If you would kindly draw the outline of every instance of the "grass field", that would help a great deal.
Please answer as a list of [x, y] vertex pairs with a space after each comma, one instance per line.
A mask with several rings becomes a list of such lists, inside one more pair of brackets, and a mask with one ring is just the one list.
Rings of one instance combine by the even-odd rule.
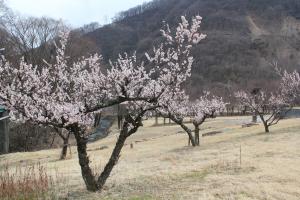
[[[58, 161], [60, 150], [48, 150], [30, 153], [17, 153], [0, 156], [0, 171], [6, 164], [10, 167], [40, 162], [51, 173], [58, 169], [67, 182], [60, 188], [61, 196], [67, 199], [128, 199], [133, 200], [168, 199], [172, 200], [181, 199], [201, 199], [205, 200], [214, 199], [282, 199], [300, 200], [300, 119], [283, 120], [277, 125], [271, 128], [271, 134], [265, 134], [262, 126], [255, 126], [247, 128], [242, 128], [242, 124], [249, 121], [251, 117], [225, 117], [210, 120], [202, 126], [202, 133], [217, 131], [223, 132], [217, 135], [202, 138], [200, 147], [193, 148], [187, 146], [187, 137], [178, 126], [172, 125], [152, 127], [154, 120], [145, 121], [144, 125], [137, 134], [129, 138], [122, 152], [121, 157], [106, 185], [105, 190], [101, 193], [92, 193], [86, 192], [81, 176], [75, 147], [72, 147], [72, 157], [65, 161]], [[88, 151], [94, 167], [99, 171], [104, 167], [116, 140], [117, 129], [113, 128], [110, 136], [100, 141], [89, 144]], [[129, 147], [133, 143], [133, 150]]]

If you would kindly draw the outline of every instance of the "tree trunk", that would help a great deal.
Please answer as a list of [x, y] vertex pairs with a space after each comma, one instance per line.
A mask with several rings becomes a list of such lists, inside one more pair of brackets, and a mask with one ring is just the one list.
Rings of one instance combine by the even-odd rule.
[[98, 188], [101, 191], [109, 176], [113, 168], [117, 163], [119, 159], [121, 151], [128, 136], [127, 129], [128, 128], [123, 128], [118, 138], [117, 142], [109, 160], [100, 176], [99, 177], [97, 182]]
[[94, 127], [98, 127], [100, 125], [101, 117], [101, 113], [97, 113], [96, 115], [95, 113]]
[[158, 125], [158, 114], [156, 112], [155, 119], [155, 125]]
[[261, 120], [263, 123], [265, 131], [265, 133], [269, 133], [270, 131], [269, 130], [269, 126], [265, 119], [264, 120], [264, 116], [263, 115], [259, 115]]
[[269, 130], [269, 125], [268, 127], [267, 123], [264, 123], [265, 132], [267, 133], [271, 132]]
[[200, 131], [199, 126], [195, 126], [195, 142], [197, 146], [200, 146]]
[[89, 165], [90, 162], [87, 153], [87, 138], [88, 137], [84, 136], [83, 130], [82, 132], [78, 126], [72, 128], [72, 132], [74, 133], [77, 144], [77, 147], [79, 162], [81, 169], [82, 176], [86, 185], [87, 190], [90, 191], [95, 192], [98, 190], [98, 186], [92, 171]]
[[118, 122], [118, 128], [120, 131], [121, 127], [122, 121], [122, 116], [120, 115], [118, 115], [118, 120], [117, 118]]
[[196, 146], [194, 137], [193, 136], [192, 132], [188, 127], [183, 124], [182, 120], [179, 120], [174, 117], [170, 115], [169, 118], [177, 124], [181, 126], [186, 133], [188, 134], [189, 138], [188, 146], [189, 145], [190, 147], [190, 142], [194, 148]]
[[253, 115], [252, 117], [252, 121], [253, 123], [257, 123], [257, 115]]
[[62, 160], [66, 159], [68, 147], [69, 145], [69, 136], [63, 140], [63, 146], [60, 158], [60, 160]]
[[62, 160], [66, 159], [67, 151], [69, 143], [70, 131], [68, 131], [66, 135], [62, 132], [65, 130], [61, 129], [56, 129], [56, 131], [63, 141], [63, 145], [60, 157], [60, 160]]
[[193, 136], [192, 131], [187, 127], [183, 124], [181, 123], [180, 125], [188, 135], [189, 137], [189, 143], [191, 143], [194, 148], [196, 146], [195, 139]]

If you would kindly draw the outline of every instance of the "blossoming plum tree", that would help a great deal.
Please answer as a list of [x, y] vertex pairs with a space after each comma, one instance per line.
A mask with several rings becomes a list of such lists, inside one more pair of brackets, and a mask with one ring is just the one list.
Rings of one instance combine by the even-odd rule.
[[284, 71], [280, 73], [281, 77], [281, 80], [280, 87], [285, 98], [288, 98], [288, 101], [293, 102], [293, 101], [297, 101], [300, 95], [300, 74], [296, 70], [292, 72], [289, 72], [285, 70], [286, 71]]
[[192, 122], [194, 126], [195, 130], [195, 142], [198, 147], [200, 144], [200, 131], [199, 126], [204, 123], [206, 119], [216, 117], [217, 113], [222, 111], [225, 109], [226, 105], [221, 97], [212, 96], [207, 92], [202, 96], [194, 102], [191, 102], [190, 108], [189, 115], [192, 116]]
[[267, 92], [260, 90], [256, 93], [252, 93], [245, 91], [240, 91], [235, 93], [236, 97], [242, 105], [247, 106], [251, 111], [259, 116], [264, 126], [266, 133], [270, 132], [269, 127], [276, 124], [294, 107], [295, 101], [299, 95], [300, 78], [299, 73], [295, 71], [291, 73], [285, 71], [282, 73], [280, 73], [281, 78], [277, 93]]
[[[188, 96], [182, 91], [175, 90], [170, 97], [161, 102], [161, 106], [158, 110], [161, 115], [165, 117], [169, 117], [173, 121], [182, 127], [189, 137], [189, 145], [190, 143], [194, 146], [200, 146], [200, 128], [199, 130], [200, 125], [204, 123], [207, 118], [212, 118], [216, 116], [216, 114], [224, 109], [226, 104], [223, 102], [222, 98], [211, 95], [209, 92], [205, 92], [205, 94], [194, 101], [190, 101]], [[183, 119], [188, 117], [191, 118], [193, 124], [195, 129], [195, 134], [193, 137], [193, 131], [186, 126]]]
[[[142, 120], [147, 114], [160, 106], [159, 102], [166, 98], [171, 90], [179, 90], [183, 82], [190, 76], [193, 58], [190, 54], [192, 46], [197, 44], [206, 36], [198, 31], [202, 20], [201, 16], [197, 16], [192, 19], [191, 25], [184, 16], [175, 32], [171, 31], [167, 24], [161, 35], [166, 39], [158, 47], [154, 48], [152, 53], [146, 53], [151, 70], [146, 70], [143, 61], [138, 61], [135, 55], [131, 56], [125, 54], [120, 56], [116, 62], [111, 62], [111, 68], [105, 71], [102, 67], [101, 56], [96, 54], [89, 57], [83, 57], [72, 63], [68, 62], [68, 58], [65, 54], [65, 49], [67, 42], [68, 34], [62, 34], [60, 43], [57, 47], [56, 63], [52, 64], [46, 63], [42, 66], [35, 66], [28, 64], [22, 59], [19, 66], [13, 66], [4, 60], [0, 64], [0, 103], [6, 106], [13, 120], [30, 122], [46, 126], [65, 129], [75, 136], [80, 167], [84, 181], [88, 190], [93, 191], [101, 190], [119, 158], [120, 153], [127, 138], [136, 132], [142, 124]], [[127, 103], [127, 113], [116, 144], [109, 160], [99, 177], [95, 177], [89, 165], [90, 161], [87, 152], [87, 145], [89, 130], [94, 121], [94, 114], [104, 108], [122, 103]]]

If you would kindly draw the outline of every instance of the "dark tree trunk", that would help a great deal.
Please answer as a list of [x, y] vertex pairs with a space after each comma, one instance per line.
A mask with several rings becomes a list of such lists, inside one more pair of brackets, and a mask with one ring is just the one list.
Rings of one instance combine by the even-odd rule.
[[63, 141], [63, 145], [60, 157], [61, 161], [62, 160], [66, 159], [67, 153], [67, 151], [69, 144], [70, 131], [68, 131], [68, 132], [65, 136], [63, 133], [63, 129], [56, 129], [56, 131]]
[[181, 123], [180, 125], [188, 135], [189, 137], [189, 145], [191, 143], [194, 148], [196, 146], [195, 139], [193, 136], [192, 132], [188, 127]]
[[103, 187], [111, 173], [114, 167], [117, 163], [119, 159], [120, 155], [121, 152], [125, 142], [128, 137], [135, 133], [142, 124], [141, 122], [143, 114], [142, 116], [142, 114], [136, 119], [135, 120], [134, 127], [129, 130], [128, 127], [129, 127], [128, 118], [131, 122], [133, 119], [129, 116], [125, 117], [127, 118], [124, 123], [121, 131], [116, 144], [109, 160], [104, 169], [99, 177], [97, 181], [98, 189], [100, 192], [103, 188]]
[[128, 136], [127, 130], [126, 128], [122, 130], [118, 138], [117, 142], [109, 160], [100, 176], [99, 177], [97, 182], [98, 188], [101, 191], [107, 180], [112, 170], [117, 163], [119, 159], [121, 151]]
[[120, 131], [122, 124], [122, 116], [120, 115], [118, 115], [118, 128]]
[[98, 127], [100, 125], [101, 117], [101, 113], [99, 113], [95, 114], [95, 116], [94, 127]]
[[[119, 136], [116, 144], [109, 160], [101, 174], [97, 180], [92, 171], [89, 165], [90, 162], [87, 153], [87, 147], [88, 137], [84, 135], [85, 131], [80, 128], [78, 124], [74, 124], [69, 127], [70, 132], [74, 134], [77, 143], [77, 147], [79, 162], [81, 168], [82, 176], [86, 185], [88, 191], [96, 192], [97, 191], [101, 191], [114, 166], [116, 165], [119, 159], [121, 151], [127, 138], [136, 132], [141, 125], [142, 127], [142, 118], [146, 112], [154, 108], [150, 108], [142, 111], [135, 119], [130, 115], [126, 115], [125, 120], [122, 126], [122, 129]], [[133, 127], [129, 129], [130, 126], [134, 126]]]
[[[196, 146], [200, 146], [200, 127], [199, 129], [200, 125], [202, 125], [204, 123], [208, 116], [207, 115], [204, 115], [202, 119], [199, 121], [194, 121], [193, 124], [195, 128], [195, 142]], [[210, 116], [209, 114], [209, 117], [213, 118], [214, 116], [214, 112], [212, 112]]]
[[124, 123], [116, 144], [109, 160], [101, 174], [97, 180], [92, 171], [89, 165], [90, 162], [87, 153], [87, 138], [78, 126], [73, 126], [71, 130], [73, 134], [74, 133], [77, 144], [77, 149], [78, 153], [79, 163], [81, 167], [82, 176], [86, 185], [88, 191], [94, 192], [102, 190], [105, 183], [113, 169], [113, 168], [117, 163], [119, 159], [121, 151], [124, 145], [127, 138], [136, 132], [141, 124], [137, 123], [134, 128], [128, 130], [128, 122], [125, 121]]
[[72, 127], [72, 132], [75, 136], [76, 141], [77, 143], [77, 147], [79, 162], [81, 169], [82, 176], [86, 185], [87, 190], [90, 191], [95, 192], [98, 190], [98, 186], [92, 171], [89, 165], [90, 162], [87, 153], [87, 138], [84, 134], [83, 131], [81, 131], [79, 127], [75, 126]]
[[252, 117], [252, 121], [253, 123], [257, 123], [257, 115], [253, 115]]
[[63, 139], [63, 146], [60, 158], [62, 160], [66, 159], [68, 147], [69, 145], [69, 133], [67, 137]]
[[50, 148], [52, 148], [55, 140], [56, 136], [54, 133], [52, 139], [50, 146]]
[[265, 123], [264, 124], [265, 132], [267, 133], [271, 132], [269, 130], [269, 126]]
[[261, 120], [262, 120], [266, 134], [267, 133], [271, 132], [269, 130], [269, 126], [266, 120], [265, 120], [263, 115], [259, 115]]
[[199, 125], [195, 125], [195, 142], [197, 146], [200, 146], [200, 132]]
[[192, 132], [188, 127], [184, 125], [182, 120], [179, 120], [174, 117], [171, 115], [168, 117], [177, 124], [181, 126], [186, 133], [187, 133], [189, 137], [188, 143], [189, 147], [191, 143], [194, 148], [196, 145], [195, 140], [193, 136]]

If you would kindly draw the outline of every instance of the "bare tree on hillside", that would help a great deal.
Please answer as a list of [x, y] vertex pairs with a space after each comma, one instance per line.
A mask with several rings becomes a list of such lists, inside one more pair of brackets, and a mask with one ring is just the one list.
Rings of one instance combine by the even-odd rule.
[[66, 31], [67, 27], [60, 21], [55, 20], [51, 18], [45, 17], [40, 18], [32, 17], [24, 17], [10, 12], [3, 21], [3, 26], [5, 30], [9, 33], [9, 39], [12, 44], [15, 48], [15, 50], [19, 55], [24, 57], [25, 61], [29, 63], [35, 65], [43, 63], [43, 59], [49, 61], [53, 59], [55, 51], [52, 44], [50, 42], [58, 37], [59, 32]]

